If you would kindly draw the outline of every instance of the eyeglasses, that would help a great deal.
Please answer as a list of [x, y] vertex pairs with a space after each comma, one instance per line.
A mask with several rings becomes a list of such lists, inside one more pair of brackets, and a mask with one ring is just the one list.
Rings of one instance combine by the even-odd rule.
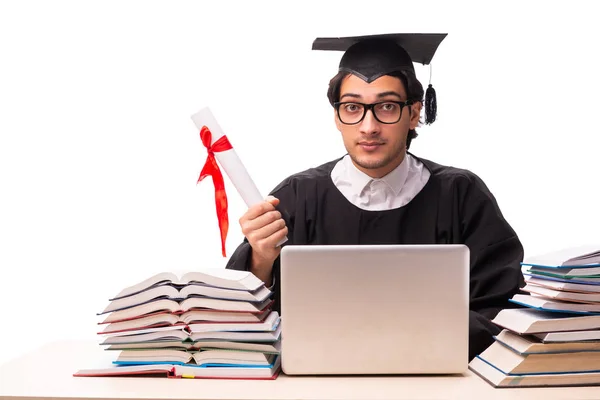
[[375, 119], [381, 123], [386, 124], [392, 124], [396, 123], [401, 119], [403, 107], [412, 105], [415, 101], [409, 100], [403, 102], [395, 101], [386, 101], [369, 104], [360, 103], [358, 102], [335, 102], [334, 106], [341, 122], [345, 124], [351, 125], [360, 123], [364, 118], [368, 110], [372, 110]]

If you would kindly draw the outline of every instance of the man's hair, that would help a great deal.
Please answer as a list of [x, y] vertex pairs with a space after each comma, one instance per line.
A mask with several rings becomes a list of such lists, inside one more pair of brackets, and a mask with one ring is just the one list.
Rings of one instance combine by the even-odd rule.
[[[386, 75], [398, 78], [402, 81], [407, 94], [407, 100], [411, 100], [423, 103], [424, 91], [422, 84], [418, 80], [413, 72], [407, 71], [399, 71], [386, 74]], [[339, 102], [341, 86], [343, 79], [351, 73], [348, 72], [341, 71], [330, 80], [327, 96], [331, 105], [338, 101]], [[418, 136], [418, 135], [415, 129], [410, 129], [407, 138], [406, 148], [409, 149], [412, 140]]]

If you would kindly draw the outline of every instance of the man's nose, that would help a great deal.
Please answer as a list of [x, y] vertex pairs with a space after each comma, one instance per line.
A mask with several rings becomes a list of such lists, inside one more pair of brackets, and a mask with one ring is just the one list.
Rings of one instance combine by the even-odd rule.
[[368, 135], [374, 135], [379, 134], [380, 130], [380, 125], [373, 113], [373, 109], [367, 110], [365, 115], [363, 119], [360, 124], [360, 133]]

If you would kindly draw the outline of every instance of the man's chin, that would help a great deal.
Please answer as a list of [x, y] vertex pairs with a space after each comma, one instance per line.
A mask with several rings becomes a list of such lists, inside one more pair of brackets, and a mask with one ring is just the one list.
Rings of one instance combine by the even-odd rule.
[[378, 169], [386, 166], [389, 162], [389, 160], [384, 159], [380, 157], [368, 156], [360, 156], [358, 157], [352, 157], [355, 164], [364, 169]]

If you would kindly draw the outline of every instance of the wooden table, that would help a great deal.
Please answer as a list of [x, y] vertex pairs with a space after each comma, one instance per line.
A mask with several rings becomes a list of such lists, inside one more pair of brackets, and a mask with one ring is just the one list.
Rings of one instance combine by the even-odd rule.
[[45, 346], [0, 366], [0, 398], [5, 399], [201, 399], [436, 399], [565, 399], [569, 398], [586, 399], [600, 399], [600, 387], [562, 388], [530, 388], [496, 389], [472, 373], [456, 376], [423, 376], [293, 377], [282, 375], [274, 381], [210, 380], [201, 379], [130, 378], [94, 378], [72, 377], [73, 373], [80, 369], [97, 367], [99, 363], [111, 362], [117, 352], [106, 352], [95, 342], [57, 342]]

